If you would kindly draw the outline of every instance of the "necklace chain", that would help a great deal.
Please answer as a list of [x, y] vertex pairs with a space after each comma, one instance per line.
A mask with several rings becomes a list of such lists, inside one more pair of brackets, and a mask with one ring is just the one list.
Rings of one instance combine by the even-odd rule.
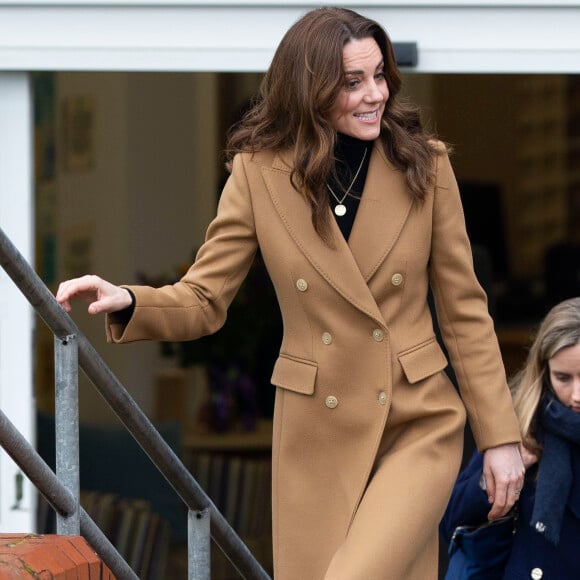
[[327, 182], [327, 187], [329, 191], [337, 202], [337, 204], [334, 209], [335, 214], [338, 216], [342, 216], [346, 214], [346, 208], [343, 203], [346, 198], [349, 194], [355, 183], [358, 177], [361, 170], [366, 157], [367, 152], [367, 148], [365, 147], [362, 159], [353, 179], [348, 187], [345, 192], [343, 197], [340, 199], [336, 194]]

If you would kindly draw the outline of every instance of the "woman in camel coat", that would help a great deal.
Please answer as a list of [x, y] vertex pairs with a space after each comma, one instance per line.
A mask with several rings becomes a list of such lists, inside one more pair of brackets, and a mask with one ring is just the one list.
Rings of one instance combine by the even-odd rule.
[[[284, 323], [284, 337], [271, 379], [276, 389], [273, 447], [273, 516], [275, 580], [427, 580], [437, 578], [437, 528], [460, 466], [466, 408], [479, 449], [486, 452], [486, 474], [494, 518], [511, 508], [524, 473], [518, 450], [519, 433], [485, 296], [475, 277], [457, 186], [444, 145], [428, 139], [416, 112], [396, 99], [401, 83], [388, 37], [378, 24], [346, 9], [323, 8], [306, 14], [286, 34], [263, 81], [261, 98], [230, 138], [231, 175], [223, 191], [217, 212], [194, 264], [179, 283], [158, 289], [140, 286], [115, 286], [93, 275], [67, 281], [60, 286], [56, 299], [69, 311], [71, 297], [87, 298], [90, 313], [106, 312], [108, 339], [117, 343], [144, 340], [188, 340], [215, 332], [224, 324], [228, 308], [259, 248], [275, 288]], [[444, 372], [448, 362], [436, 339], [427, 299], [429, 285], [433, 289], [441, 331], [460, 385], [461, 399]]]

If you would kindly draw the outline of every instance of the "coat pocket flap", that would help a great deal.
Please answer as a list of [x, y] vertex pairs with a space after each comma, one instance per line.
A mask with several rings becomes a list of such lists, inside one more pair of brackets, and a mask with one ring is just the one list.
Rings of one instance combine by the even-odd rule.
[[399, 354], [398, 358], [408, 381], [412, 384], [417, 382], [442, 370], [449, 364], [441, 348], [436, 339], [431, 339]]
[[300, 359], [295, 359], [282, 355], [277, 360], [275, 364], [271, 380], [273, 385], [303, 394], [310, 395], [314, 394], [314, 388], [317, 371], [317, 364], [313, 362]]

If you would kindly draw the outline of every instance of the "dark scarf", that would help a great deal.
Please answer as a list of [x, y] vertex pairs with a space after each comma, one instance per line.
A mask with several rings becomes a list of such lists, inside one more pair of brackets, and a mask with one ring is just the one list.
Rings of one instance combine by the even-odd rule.
[[554, 545], [558, 545], [564, 512], [569, 498], [574, 490], [574, 496], [580, 487], [580, 475], [578, 465], [580, 438], [580, 415], [570, 410], [557, 400], [552, 394], [548, 394], [541, 400], [538, 418], [539, 426], [538, 436], [544, 447], [538, 470], [538, 477], [532, 518], [530, 524], [533, 528], [543, 533], [546, 539]]

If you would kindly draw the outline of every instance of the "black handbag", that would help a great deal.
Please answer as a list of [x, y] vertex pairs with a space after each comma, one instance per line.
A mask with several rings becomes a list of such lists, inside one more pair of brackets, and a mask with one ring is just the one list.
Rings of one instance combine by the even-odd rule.
[[455, 529], [449, 545], [449, 562], [445, 580], [501, 580], [511, 551], [517, 520], [517, 513], [515, 509], [504, 517], [490, 521], [478, 526], [459, 526]]

